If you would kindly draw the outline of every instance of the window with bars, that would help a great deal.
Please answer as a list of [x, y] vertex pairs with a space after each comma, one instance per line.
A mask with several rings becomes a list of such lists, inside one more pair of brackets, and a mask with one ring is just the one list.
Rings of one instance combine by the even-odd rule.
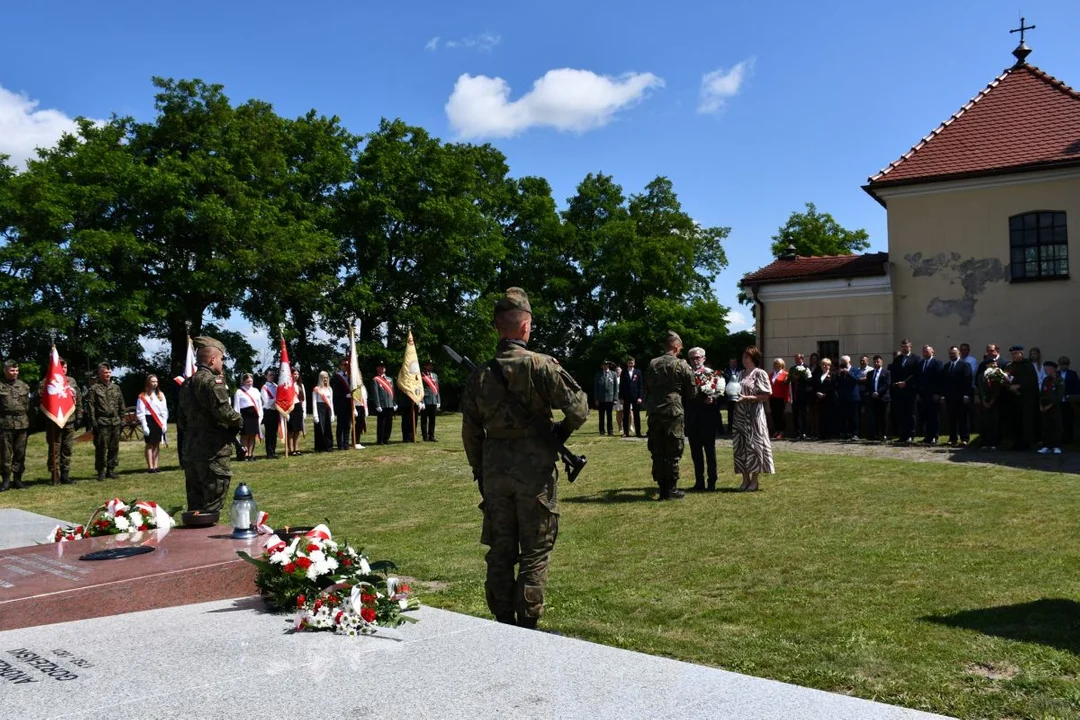
[[1011, 277], [1013, 281], [1020, 281], [1065, 278], [1069, 277], [1066, 213], [1058, 211], [1037, 211], [1014, 216], [1009, 218], [1010, 240], [1010, 259]]

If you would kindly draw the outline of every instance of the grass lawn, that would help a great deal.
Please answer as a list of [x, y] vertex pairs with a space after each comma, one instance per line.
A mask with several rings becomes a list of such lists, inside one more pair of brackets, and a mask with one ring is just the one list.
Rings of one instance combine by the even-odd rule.
[[[562, 484], [561, 532], [552, 561], [545, 626], [587, 640], [965, 718], [1080, 718], [1080, 476], [966, 464], [932, 463], [778, 452], [778, 476], [763, 478], [761, 493], [690, 495], [682, 502], [654, 503], [645, 443], [597, 437], [593, 423], [570, 444], [590, 461], [575, 485]], [[486, 617], [477, 494], [458, 438], [458, 417], [439, 418], [439, 444], [424, 443], [234, 465], [234, 481], [246, 480], [273, 524], [313, 524], [327, 518], [334, 533], [364, 547], [372, 559], [393, 559], [405, 574], [426, 581], [423, 603]], [[122, 445], [120, 480], [51, 487], [44, 483], [0, 495], [1, 504], [83, 523], [94, 506], [110, 496], [143, 497], [168, 505], [184, 503], [183, 480], [172, 449], [164, 450], [167, 470], [156, 476], [142, 474], [141, 443]], [[31, 438], [27, 478], [45, 477], [43, 435]], [[75, 477], [92, 477], [92, 447], [83, 443], [76, 448]], [[721, 483], [737, 486], [728, 450], [720, 449]], [[684, 476], [693, 474], [688, 452], [683, 462]]]

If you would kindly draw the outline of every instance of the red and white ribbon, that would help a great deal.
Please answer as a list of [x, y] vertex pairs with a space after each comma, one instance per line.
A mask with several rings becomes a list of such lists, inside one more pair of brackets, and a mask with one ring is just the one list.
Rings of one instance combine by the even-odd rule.
[[274, 531], [267, 523], [270, 515], [264, 511], [260, 511], [256, 521], [256, 529], [258, 534], [263, 535], [273, 535]]
[[285, 549], [288, 545], [276, 534], [272, 534], [264, 544], [264, 548], [268, 554], [273, 554]]
[[315, 538], [326, 541], [330, 540], [331, 536], [329, 528], [324, 524], [320, 524], [305, 534], [305, 537], [310, 538]]
[[107, 512], [115, 517], [118, 512], [125, 512], [128, 510], [128, 506], [119, 498], [113, 498], [106, 503], [106, 508]]

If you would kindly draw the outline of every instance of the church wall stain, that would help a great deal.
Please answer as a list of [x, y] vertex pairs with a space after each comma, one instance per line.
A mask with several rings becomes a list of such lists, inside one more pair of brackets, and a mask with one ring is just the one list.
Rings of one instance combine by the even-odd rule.
[[939, 253], [931, 257], [923, 257], [921, 252], [904, 255], [911, 269], [912, 277], [939, 277], [953, 285], [959, 283], [964, 293], [959, 297], [948, 298], [932, 297], [927, 305], [927, 312], [935, 317], [944, 318], [954, 315], [958, 317], [960, 326], [968, 326], [975, 316], [978, 296], [982, 294], [989, 283], [1008, 281], [1009, 274], [1008, 265], [1003, 264], [999, 258], [964, 258], [958, 253]]

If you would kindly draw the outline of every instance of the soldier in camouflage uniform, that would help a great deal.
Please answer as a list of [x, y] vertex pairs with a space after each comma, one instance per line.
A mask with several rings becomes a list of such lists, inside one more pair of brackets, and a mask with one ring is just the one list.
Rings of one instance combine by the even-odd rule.
[[[495, 305], [495, 325], [500, 337], [495, 359], [477, 368], [468, 379], [462, 399], [462, 437], [466, 454], [484, 499], [480, 506], [484, 514], [481, 542], [487, 546], [486, 602], [498, 621], [534, 629], [544, 609], [544, 595], [549, 559], [558, 531], [557, 476], [557, 440], [563, 441], [584, 423], [588, 414], [588, 398], [571, 376], [554, 358], [525, 349], [531, 332], [531, 307], [525, 291], [511, 287]], [[552, 408], [563, 411], [564, 420], [553, 425]]]
[[24, 471], [27, 437], [29, 429], [29, 385], [18, 379], [19, 367], [18, 362], [8, 359], [4, 364], [3, 376], [0, 380], [0, 475], [2, 479], [0, 491], [6, 491], [11, 487], [23, 490], [22, 476]]
[[116, 471], [118, 463], [119, 438], [126, 409], [120, 387], [111, 382], [111, 367], [103, 362], [98, 368], [97, 382], [93, 384], [88, 392], [87, 410], [94, 435], [95, 457], [95, 466], [98, 481], [102, 481], [107, 477], [113, 479], [118, 478]]
[[53, 477], [54, 445], [59, 444], [59, 481], [63, 484], [74, 484], [70, 477], [70, 468], [75, 436], [82, 419], [82, 401], [77, 380], [67, 375], [67, 361], [60, 358], [60, 364], [65, 376], [65, 380], [73, 395], [75, 412], [61, 428], [46, 417], [47, 452], [47, 466], [50, 476]]
[[681, 499], [685, 494], [676, 488], [679, 478], [679, 464], [684, 448], [684, 404], [692, 401], [696, 393], [692, 370], [686, 362], [678, 357], [682, 349], [682, 340], [676, 333], [668, 331], [665, 341], [667, 352], [651, 361], [645, 375], [647, 402], [648, 447], [652, 458], [652, 474], [660, 489], [659, 500]]
[[231, 463], [233, 440], [242, 425], [242, 416], [233, 407], [222, 373], [225, 349], [222, 343], [211, 337], [200, 337], [192, 340], [196, 351], [197, 372], [183, 382], [179, 395], [179, 423], [185, 432], [183, 465], [185, 473], [188, 511], [205, 512], [220, 511], [224, 503], [231, 479]]

